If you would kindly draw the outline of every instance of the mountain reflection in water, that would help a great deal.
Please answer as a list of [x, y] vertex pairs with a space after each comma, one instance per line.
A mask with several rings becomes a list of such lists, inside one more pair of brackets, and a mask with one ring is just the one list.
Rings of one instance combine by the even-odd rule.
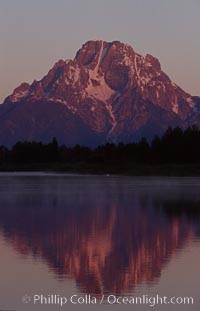
[[57, 278], [73, 278], [82, 292], [99, 294], [128, 292], [143, 282], [156, 282], [159, 278], [164, 267], [176, 251], [182, 249], [187, 242], [200, 236], [200, 223], [199, 219], [200, 209], [200, 192], [196, 189], [200, 186], [192, 187], [181, 185], [175, 180], [168, 182], [150, 179], [146, 180], [122, 177], [117, 178], [111, 177], [51, 176], [47, 177], [37, 176], [19, 176], [14, 178], [8, 177], [6, 181], [0, 181], [0, 231], [6, 242], [11, 243], [17, 253], [25, 255], [29, 254], [46, 262]]

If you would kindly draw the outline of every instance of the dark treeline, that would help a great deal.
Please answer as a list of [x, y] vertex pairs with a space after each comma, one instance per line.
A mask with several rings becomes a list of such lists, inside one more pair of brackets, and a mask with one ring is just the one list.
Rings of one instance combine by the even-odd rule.
[[59, 147], [55, 137], [50, 144], [44, 144], [40, 142], [18, 142], [10, 150], [2, 146], [0, 148], [0, 167], [12, 165], [16, 166], [25, 165], [30, 165], [38, 163], [58, 163], [64, 165], [76, 165], [76, 163], [91, 164], [102, 167], [102, 166], [113, 167], [111, 166], [122, 167], [128, 164], [148, 164], [152, 166], [154, 165], [173, 164], [196, 164], [200, 163], [200, 132], [195, 125], [184, 130], [178, 127], [173, 129], [169, 127], [162, 137], [155, 136], [150, 144], [144, 137], [137, 143], [122, 144], [124, 143], [114, 144], [108, 143], [93, 149], [82, 147], [78, 145], [71, 148], [63, 145]]

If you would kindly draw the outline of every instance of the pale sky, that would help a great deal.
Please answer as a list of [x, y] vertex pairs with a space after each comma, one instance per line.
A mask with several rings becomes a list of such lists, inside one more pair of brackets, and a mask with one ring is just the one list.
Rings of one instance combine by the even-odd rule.
[[0, 103], [8, 95], [22, 82], [32, 83], [34, 79], [39, 80], [47, 73], [57, 60], [74, 58], [76, 52], [86, 41], [96, 39], [109, 41], [118, 40], [131, 45], [135, 51], [144, 55], [149, 53], [156, 57], [160, 60], [163, 69], [171, 78], [174, 82], [193, 95], [200, 95], [200, 0], [70, 0], [0, 0]]

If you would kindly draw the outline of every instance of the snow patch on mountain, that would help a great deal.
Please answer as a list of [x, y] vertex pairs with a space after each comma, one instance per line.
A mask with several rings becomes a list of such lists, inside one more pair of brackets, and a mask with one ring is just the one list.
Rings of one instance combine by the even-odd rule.
[[65, 80], [66, 85], [73, 84], [73, 85], [79, 80], [80, 76], [80, 68], [76, 65], [75, 67], [71, 66], [70, 65], [69, 69], [67, 73], [67, 77], [66, 75]]
[[94, 78], [98, 75], [99, 67], [101, 62], [104, 49], [103, 48], [103, 41], [101, 41], [101, 45], [98, 57], [97, 63], [94, 69], [92, 70], [90, 70], [90, 77], [96, 79]]
[[177, 96], [175, 95], [174, 101], [172, 105], [172, 109], [174, 113], [178, 114], [179, 109], [178, 104]]
[[140, 79], [140, 70], [139, 70], [137, 62], [139, 57], [138, 56], [137, 54], [135, 55], [134, 64], [136, 75], [138, 79], [139, 81]]
[[60, 99], [56, 98], [51, 98], [48, 100], [55, 103], [64, 104], [74, 115], [77, 111], [77, 108], [71, 105], [65, 100]]
[[102, 52], [101, 55], [99, 64], [100, 66], [107, 53], [108, 49], [108, 47], [105, 47]]
[[186, 99], [186, 100], [192, 109], [193, 107], [194, 109], [195, 104], [192, 99], [193, 98], [189, 97], [187, 98]]
[[98, 57], [97, 63], [94, 69], [93, 70], [89, 69], [88, 70], [89, 79], [88, 80], [88, 85], [86, 89], [86, 93], [89, 97], [93, 97], [98, 99], [102, 101], [106, 101], [115, 93], [106, 83], [104, 77], [101, 72], [101, 76], [99, 73], [99, 67], [102, 61], [106, 54], [107, 50], [107, 48], [104, 49], [103, 46], [103, 41], [101, 41], [101, 45]]
[[[110, 88], [106, 83], [103, 76], [99, 77], [95, 76], [93, 71], [90, 70], [88, 71], [89, 75], [89, 81], [88, 85], [86, 89], [86, 92], [88, 96], [96, 98], [102, 101], [106, 101], [116, 92]], [[97, 85], [94, 85], [91, 80], [96, 81]]]
[[117, 125], [117, 121], [113, 111], [112, 105], [108, 102], [105, 102], [105, 107], [106, 105], [107, 111], [108, 111], [111, 118], [111, 121], [112, 127], [109, 132], [108, 135], [108, 137], [110, 137], [114, 129]]
[[13, 94], [12, 99], [13, 102], [16, 102], [22, 99], [23, 98], [24, 98], [29, 94], [29, 90], [25, 90], [27, 91], [18, 91], [17, 93]]

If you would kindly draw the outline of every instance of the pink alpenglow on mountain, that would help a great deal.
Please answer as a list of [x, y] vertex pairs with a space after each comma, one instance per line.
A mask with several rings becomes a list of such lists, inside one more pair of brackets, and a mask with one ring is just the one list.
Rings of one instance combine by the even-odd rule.
[[200, 98], [192, 96], [173, 83], [170, 79], [162, 70], [158, 59], [148, 54], [144, 57], [136, 53], [132, 47], [117, 41], [112, 42], [96, 41], [89, 41], [82, 46], [75, 56], [74, 60], [58, 61], [43, 79], [34, 82], [30, 85], [25, 82], [15, 89], [12, 95], [8, 96], [0, 107], [0, 144], [10, 146], [18, 141], [31, 140], [49, 142], [55, 136], [60, 144], [65, 144], [71, 146], [78, 144], [89, 146], [94, 146], [108, 142], [131, 142], [144, 136], [150, 139], [155, 135], [160, 135], [170, 126], [180, 126], [184, 128], [193, 124], [200, 125]]

